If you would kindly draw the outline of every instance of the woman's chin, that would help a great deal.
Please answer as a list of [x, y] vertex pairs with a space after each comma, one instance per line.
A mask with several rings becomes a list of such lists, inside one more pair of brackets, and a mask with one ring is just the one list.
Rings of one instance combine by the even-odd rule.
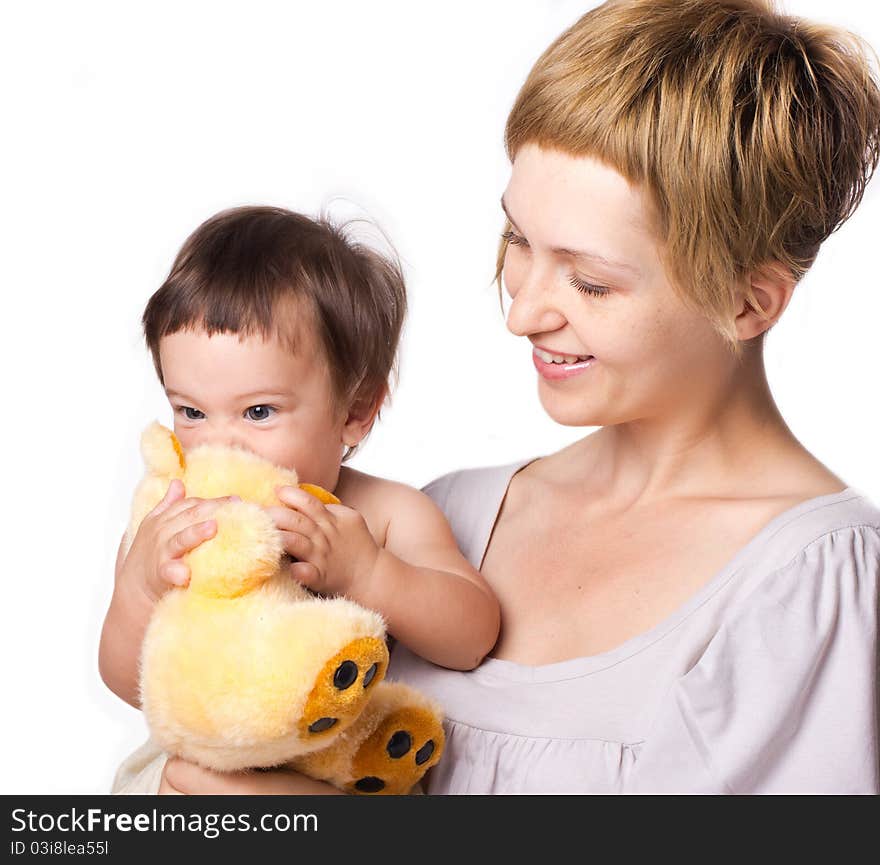
[[601, 427], [618, 421], [609, 411], [598, 406], [590, 406], [582, 399], [561, 399], [558, 394], [546, 393], [543, 388], [539, 388], [539, 396], [541, 404], [546, 414], [556, 423], [564, 426], [577, 427]]

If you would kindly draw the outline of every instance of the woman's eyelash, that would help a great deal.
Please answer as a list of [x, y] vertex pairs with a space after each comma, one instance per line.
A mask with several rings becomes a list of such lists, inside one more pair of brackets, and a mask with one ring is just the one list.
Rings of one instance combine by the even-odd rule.
[[569, 281], [579, 292], [592, 295], [598, 297], [606, 296], [610, 293], [610, 289], [584, 281], [573, 275]]
[[[582, 293], [589, 294], [596, 297], [603, 297], [610, 293], [610, 289], [584, 281], [573, 275], [569, 281], [576, 289]], [[529, 246], [528, 241], [523, 237], [515, 233], [511, 230], [507, 230], [501, 234], [501, 238], [509, 244], [519, 246]]]
[[520, 235], [516, 234], [513, 231], [509, 230], [501, 233], [501, 238], [509, 244], [516, 245], [528, 246], [528, 243], [525, 238]]

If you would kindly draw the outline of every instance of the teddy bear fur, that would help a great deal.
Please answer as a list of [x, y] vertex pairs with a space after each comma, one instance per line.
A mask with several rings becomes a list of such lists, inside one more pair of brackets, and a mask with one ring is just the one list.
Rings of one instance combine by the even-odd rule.
[[[147, 470], [135, 493], [124, 546], [127, 551], [142, 520], [163, 497], [172, 479], [180, 478], [189, 497], [214, 498], [238, 495], [243, 501], [223, 503], [213, 515], [218, 532], [184, 557], [191, 574], [188, 588], [171, 588], [157, 603], [143, 641], [140, 671], [141, 704], [153, 739], [168, 752], [220, 771], [287, 765], [353, 793], [406, 793], [440, 757], [443, 747], [442, 714], [437, 705], [404, 684], [383, 682], [388, 663], [383, 617], [347, 599], [317, 597], [286, 575], [280, 532], [263, 508], [281, 505], [274, 490], [281, 485], [298, 485], [297, 475], [241, 448], [205, 444], [185, 453], [171, 431], [155, 422], [144, 431], [140, 445]], [[301, 486], [326, 503], [339, 502], [332, 494], [311, 485]]]

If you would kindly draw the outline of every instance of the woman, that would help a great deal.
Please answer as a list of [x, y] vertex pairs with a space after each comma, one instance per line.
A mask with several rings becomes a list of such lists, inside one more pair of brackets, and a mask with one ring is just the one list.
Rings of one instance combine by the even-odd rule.
[[[876, 621], [880, 567], [880, 511], [807, 451], [788, 428], [771, 397], [763, 364], [763, 342], [826, 238], [857, 206], [880, 150], [880, 94], [856, 41], [838, 31], [778, 17], [764, 3], [636, 0], [593, 9], [549, 47], [530, 73], [508, 120], [506, 142], [513, 169], [501, 203], [507, 216], [498, 270], [511, 300], [507, 327], [530, 341], [543, 409], [558, 423], [602, 428], [556, 454], [517, 465], [456, 473], [427, 488], [452, 522], [463, 550], [502, 600], [502, 634], [490, 658], [471, 674], [436, 669], [397, 646], [391, 673], [437, 696], [449, 715], [447, 754], [427, 779], [427, 792], [878, 792]], [[164, 771], [164, 791], [298, 790], [305, 781], [282, 772], [229, 780], [175, 761]]]

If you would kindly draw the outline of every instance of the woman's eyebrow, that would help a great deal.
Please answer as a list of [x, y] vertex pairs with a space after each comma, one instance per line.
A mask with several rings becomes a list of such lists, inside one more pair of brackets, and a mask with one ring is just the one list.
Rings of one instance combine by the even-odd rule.
[[[586, 250], [573, 250], [561, 247], [554, 247], [550, 250], [555, 253], [572, 256], [576, 258], [584, 258], [596, 261], [606, 266], [617, 269], [624, 270], [640, 277], [642, 276], [641, 270], [627, 263], [611, 260], [597, 253]], [[502, 196], [501, 201], [501, 206], [511, 226], [519, 230], [515, 221], [511, 215]]]

